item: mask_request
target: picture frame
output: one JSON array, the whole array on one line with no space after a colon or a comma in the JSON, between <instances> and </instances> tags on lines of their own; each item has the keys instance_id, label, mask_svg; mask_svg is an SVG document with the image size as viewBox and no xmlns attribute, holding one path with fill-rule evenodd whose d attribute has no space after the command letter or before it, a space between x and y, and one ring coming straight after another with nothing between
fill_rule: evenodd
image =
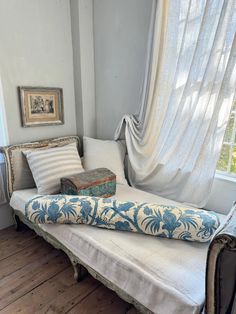
<instances>
[{"instance_id":1,"label":"picture frame","mask_svg":"<svg viewBox=\"0 0 236 314\"><path fill-rule=\"evenodd\" d=\"M25 127L41 126L58 125L64 124L63 95L63 91L62 88L46 87L39 87L19 86L18 89L20 106L22 126Z\"/></svg>"}]
</instances>

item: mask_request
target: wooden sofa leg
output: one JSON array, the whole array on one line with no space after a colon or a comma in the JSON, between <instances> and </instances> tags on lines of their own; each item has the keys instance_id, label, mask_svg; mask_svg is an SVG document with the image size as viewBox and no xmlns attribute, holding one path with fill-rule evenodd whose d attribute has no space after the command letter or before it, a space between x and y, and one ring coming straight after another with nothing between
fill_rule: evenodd
<instances>
[{"instance_id":1,"label":"wooden sofa leg","mask_svg":"<svg viewBox=\"0 0 236 314\"><path fill-rule=\"evenodd\" d=\"M23 230L23 226L22 223L17 215L14 214L14 218L13 216L14 219L16 232L17 230L18 232Z\"/></svg>"},{"instance_id":2,"label":"wooden sofa leg","mask_svg":"<svg viewBox=\"0 0 236 314\"><path fill-rule=\"evenodd\" d=\"M77 282L81 282L88 274L88 273L87 269L76 261L75 260L71 260L74 270L74 277Z\"/></svg>"}]
</instances>

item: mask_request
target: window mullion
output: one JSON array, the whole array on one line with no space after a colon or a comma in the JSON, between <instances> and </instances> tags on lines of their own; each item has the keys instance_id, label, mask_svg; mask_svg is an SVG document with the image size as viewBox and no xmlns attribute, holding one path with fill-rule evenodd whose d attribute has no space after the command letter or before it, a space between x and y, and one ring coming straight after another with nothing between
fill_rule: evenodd
<instances>
[{"instance_id":1,"label":"window mullion","mask_svg":"<svg viewBox=\"0 0 236 314\"><path fill-rule=\"evenodd\" d=\"M231 171L232 156L233 152L233 146L236 130L236 115L233 111L234 121L234 123L231 136L230 151L229 161L228 166L228 173L232 172Z\"/></svg>"},{"instance_id":2,"label":"window mullion","mask_svg":"<svg viewBox=\"0 0 236 314\"><path fill-rule=\"evenodd\" d=\"M235 142L236 136L236 100L235 98L231 111L227 126L226 131L227 132L224 137L224 140L228 140L223 142L223 146L222 146L220 158L218 162L217 169L219 171L224 174L229 176L236 175L235 168L233 169L232 170L231 165L233 158L233 151L235 146L236 148L236 140ZM231 133L231 137L229 139L229 132Z\"/></svg>"},{"instance_id":3,"label":"window mullion","mask_svg":"<svg viewBox=\"0 0 236 314\"><path fill-rule=\"evenodd\" d=\"M230 173L231 172L231 168L232 156L232 149L233 151L232 145L233 147L232 142L228 145L230 146L229 153L229 159L227 169L227 173Z\"/></svg>"},{"instance_id":4,"label":"window mullion","mask_svg":"<svg viewBox=\"0 0 236 314\"><path fill-rule=\"evenodd\" d=\"M233 112L234 116L234 124L232 132L231 141L233 145L235 137L236 131L236 112Z\"/></svg>"}]
</instances>

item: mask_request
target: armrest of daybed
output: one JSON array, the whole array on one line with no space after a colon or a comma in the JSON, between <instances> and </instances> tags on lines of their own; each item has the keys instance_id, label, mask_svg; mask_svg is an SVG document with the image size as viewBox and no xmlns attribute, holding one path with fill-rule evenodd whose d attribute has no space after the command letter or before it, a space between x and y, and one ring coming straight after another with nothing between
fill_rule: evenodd
<instances>
[{"instance_id":1,"label":"armrest of daybed","mask_svg":"<svg viewBox=\"0 0 236 314\"><path fill-rule=\"evenodd\" d=\"M226 221L222 227L213 238L208 250L206 274L206 314L230 314L236 313L236 201L228 216Z\"/></svg>"}]
</instances>

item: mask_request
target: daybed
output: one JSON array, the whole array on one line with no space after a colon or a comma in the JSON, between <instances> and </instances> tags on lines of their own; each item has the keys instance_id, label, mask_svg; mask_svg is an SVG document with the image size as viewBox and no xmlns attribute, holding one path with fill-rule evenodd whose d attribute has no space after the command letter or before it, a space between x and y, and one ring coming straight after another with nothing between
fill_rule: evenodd
<instances>
[{"instance_id":1,"label":"daybed","mask_svg":"<svg viewBox=\"0 0 236 314\"><path fill-rule=\"evenodd\" d=\"M9 146L2 149L6 160L7 189L16 223L19 227L20 221L27 225L55 247L64 251L70 259L74 267L75 277L78 281L82 278L86 270L125 300L133 304L143 313L157 313L164 314L179 313L183 314L200 313L204 310L208 313L233 313L236 308L235 294L236 284L236 218L235 211L231 211L233 216L230 222L226 222L226 216L219 215L222 224L221 231L217 233L210 245L201 243L159 238L127 232L106 230L84 225L56 225L42 224L36 225L28 221L25 217L25 204L38 193L36 188L23 189L19 180L19 169L21 174L28 169L22 169L21 151L25 149L43 147L49 145L63 145L76 141L80 150L79 138L75 136ZM165 204L178 204L172 201L138 190L127 185L118 184L115 198L122 200L128 200L152 202L161 202Z\"/></svg>"}]
</instances>

